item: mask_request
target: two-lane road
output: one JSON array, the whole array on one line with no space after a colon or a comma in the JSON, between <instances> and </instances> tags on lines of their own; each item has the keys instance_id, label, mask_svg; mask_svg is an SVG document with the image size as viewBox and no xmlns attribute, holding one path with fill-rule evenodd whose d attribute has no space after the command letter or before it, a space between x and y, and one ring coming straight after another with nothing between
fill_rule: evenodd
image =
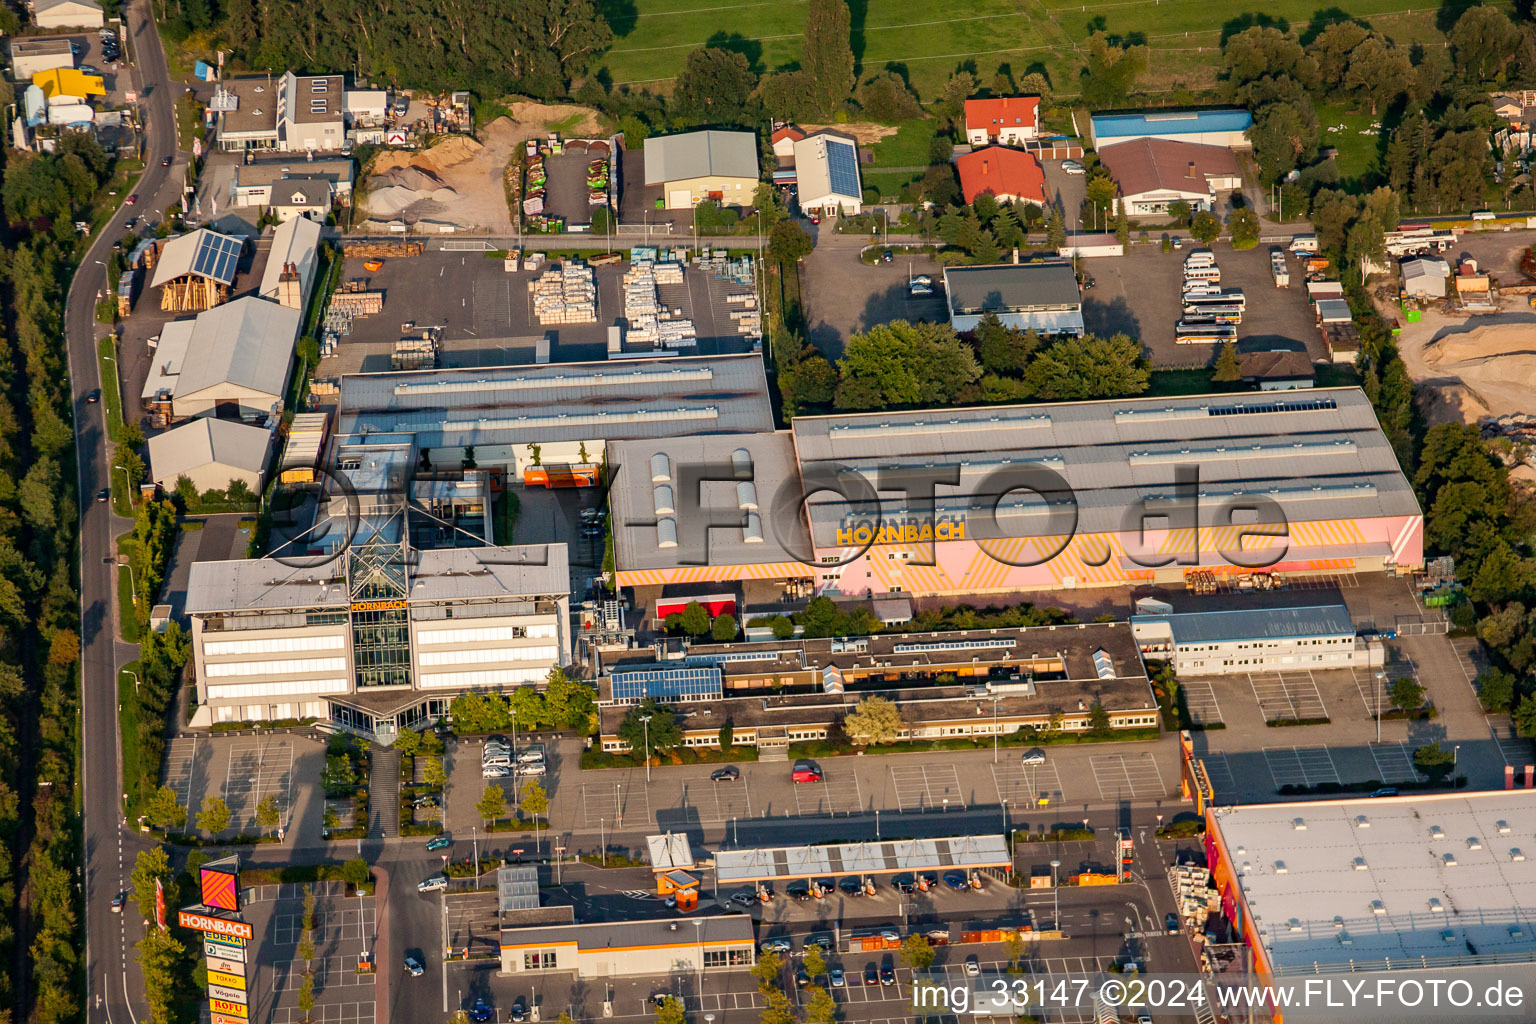
<instances>
[{"instance_id":1,"label":"two-lane road","mask_svg":"<svg viewBox=\"0 0 1536 1024\"><path fill-rule=\"evenodd\" d=\"M125 828L122 817L116 691L117 667L136 656L135 648L116 641L112 538L132 524L113 515L111 504L94 501L95 493L109 485L109 456L104 404L89 404L85 398L93 388L115 389L117 381L99 380L94 309L98 294L105 288L105 262L130 217L164 209L176 197L185 165L161 166L162 159L176 156L175 97L148 0L136 0L125 8L125 23L146 132L145 171L137 187L139 206L120 208L99 234L73 277L66 300L65 323L76 434L81 520L82 683L85 900L88 1023L131 1024L142 1018L142 988L131 950L142 928L130 906L121 915L110 911L111 895L126 888L134 856L145 844Z\"/></svg>"}]
</instances>

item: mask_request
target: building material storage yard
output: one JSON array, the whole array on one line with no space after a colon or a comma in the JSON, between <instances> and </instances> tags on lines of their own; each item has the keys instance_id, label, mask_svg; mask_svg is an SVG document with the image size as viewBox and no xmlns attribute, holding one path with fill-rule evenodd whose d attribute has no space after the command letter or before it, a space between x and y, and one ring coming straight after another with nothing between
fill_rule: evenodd
<instances>
[{"instance_id":1,"label":"building material storage yard","mask_svg":"<svg viewBox=\"0 0 1536 1024\"><path fill-rule=\"evenodd\" d=\"M437 366L496 366L537 362L539 339L548 338L549 360L556 363L609 358L609 327L629 318L625 303L625 277L636 269L629 261L591 268L584 259L573 262L581 274L590 275L595 303L590 315L574 316L569 309L541 319L533 285L546 273L562 274L573 260L548 259L536 270L505 271L499 254L434 249L412 257L386 257L379 270L366 269L362 255L347 257L341 280L367 279L367 291L384 294L384 313L355 319L318 367L319 378L390 369L399 339L428 330L437 337ZM734 277L723 276L692 263L671 270L664 260L656 264L657 306L669 308L673 322L692 324L691 346L673 348L664 343L659 351L689 354L726 354L752 351L760 330L751 272L742 275L740 259L726 264ZM632 353L627 330L625 355L644 354L643 331ZM563 299L573 297L561 277Z\"/></svg>"}]
</instances>

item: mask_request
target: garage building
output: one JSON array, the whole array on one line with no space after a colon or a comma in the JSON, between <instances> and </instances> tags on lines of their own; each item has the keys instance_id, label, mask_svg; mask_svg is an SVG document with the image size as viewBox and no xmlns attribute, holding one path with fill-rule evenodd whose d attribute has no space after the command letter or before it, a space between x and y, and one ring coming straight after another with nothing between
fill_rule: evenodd
<instances>
[{"instance_id":1,"label":"garage building","mask_svg":"<svg viewBox=\"0 0 1536 1024\"><path fill-rule=\"evenodd\" d=\"M500 952L502 974L572 973L578 978L651 977L664 989L674 976L696 979L700 973L749 969L755 962L756 951L752 919L744 914L718 916L597 922L502 929Z\"/></svg>"},{"instance_id":2,"label":"garage building","mask_svg":"<svg viewBox=\"0 0 1536 1024\"><path fill-rule=\"evenodd\" d=\"M974 330L987 313L994 313L1004 325L1024 330L1032 329L1044 335L1082 335L1085 330L1081 309L1081 297L1075 272L1070 262L1052 260L1032 263L961 267L946 267L943 272L951 325L959 332Z\"/></svg>"},{"instance_id":3,"label":"garage building","mask_svg":"<svg viewBox=\"0 0 1536 1024\"><path fill-rule=\"evenodd\" d=\"M1101 159L1121 192L1115 203L1131 217L1165 215L1171 202L1182 201L1193 211L1214 209L1219 195L1242 188L1241 172L1232 151L1224 146L1204 145L1158 138L1144 138L1103 149Z\"/></svg>"},{"instance_id":4,"label":"garage building","mask_svg":"<svg viewBox=\"0 0 1536 1024\"><path fill-rule=\"evenodd\" d=\"M1252 149L1245 132L1252 126L1252 115L1239 107L1195 110L1161 110L1132 113L1102 114L1092 116L1091 125L1095 145L1101 156L1109 148L1143 139L1160 139L1237 149Z\"/></svg>"},{"instance_id":5,"label":"garage building","mask_svg":"<svg viewBox=\"0 0 1536 1024\"><path fill-rule=\"evenodd\" d=\"M644 145L645 184L649 186L660 186L665 209L689 209L701 201L712 200L726 206L751 205L759 179L758 146L755 133L708 130L672 136L647 138Z\"/></svg>"},{"instance_id":6,"label":"garage building","mask_svg":"<svg viewBox=\"0 0 1536 1024\"><path fill-rule=\"evenodd\" d=\"M224 490L237 479L254 494L262 494L266 466L272 442L272 430L231 420L202 417L151 437L147 441L152 478L166 491L174 490L181 476L189 479L200 493L209 490Z\"/></svg>"}]
</instances>

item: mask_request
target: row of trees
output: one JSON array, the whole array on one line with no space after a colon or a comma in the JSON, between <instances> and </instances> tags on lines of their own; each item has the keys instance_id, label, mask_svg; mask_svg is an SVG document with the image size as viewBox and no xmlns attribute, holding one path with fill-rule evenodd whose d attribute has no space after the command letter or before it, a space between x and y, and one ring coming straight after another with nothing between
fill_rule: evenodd
<instances>
[{"instance_id":1,"label":"row of trees","mask_svg":"<svg viewBox=\"0 0 1536 1024\"><path fill-rule=\"evenodd\" d=\"M7 746L0 769L0 956L11 962L0 974L0 1003L38 1024L79 1019L81 920L75 881L81 848L75 810L78 731L79 597L75 588L78 506L62 308L66 286L83 245L72 223L92 220L91 205L111 170L111 162L89 135L67 133L54 153L37 155L6 150L0 196L8 228L0 237L0 333L0 665L0 747ZM24 931L18 932L16 873L24 863L29 899Z\"/></svg>"},{"instance_id":2,"label":"row of trees","mask_svg":"<svg viewBox=\"0 0 1536 1024\"><path fill-rule=\"evenodd\" d=\"M852 411L1036 399L1049 401L1138 395L1146 390L1151 376L1139 343L1126 335L1043 338L1035 333L1004 326L995 315L988 314L969 339L960 337L949 324L891 321L851 336L837 365L829 399L836 408ZM817 391L801 390L791 396L795 410L826 402L826 372L808 373L804 365L816 358L808 354L790 365L790 384L803 389L808 381L817 385Z\"/></svg>"},{"instance_id":3,"label":"row of trees","mask_svg":"<svg viewBox=\"0 0 1536 1024\"><path fill-rule=\"evenodd\" d=\"M469 692L455 698L450 707L455 729L462 733L483 733L511 729L532 730L540 728L571 728L583 733L591 732L595 710L595 694L590 686L554 668L550 673L546 688L541 691L532 686L521 686L509 694Z\"/></svg>"}]
</instances>

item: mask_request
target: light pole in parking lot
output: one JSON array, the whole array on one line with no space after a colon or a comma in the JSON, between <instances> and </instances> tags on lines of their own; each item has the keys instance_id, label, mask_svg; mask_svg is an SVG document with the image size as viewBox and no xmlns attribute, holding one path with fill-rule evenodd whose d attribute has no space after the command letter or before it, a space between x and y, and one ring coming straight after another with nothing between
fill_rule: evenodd
<instances>
[{"instance_id":1,"label":"light pole in parking lot","mask_svg":"<svg viewBox=\"0 0 1536 1024\"><path fill-rule=\"evenodd\" d=\"M1000 698L1000 694L993 694L991 698L993 705L993 724L994 746L994 764L998 763L999 751L998 708L998 703Z\"/></svg>"},{"instance_id":2,"label":"light pole in parking lot","mask_svg":"<svg viewBox=\"0 0 1536 1024\"><path fill-rule=\"evenodd\" d=\"M1053 859L1049 862L1052 869L1053 915L1053 928L1059 931L1059 891L1056 874L1061 865L1060 859Z\"/></svg>"},{"instance_id":3,"label":"light pole in parking lot","mask_svg":"<svg viewBox=\"0 0 1536 1024\"><path fill-rule=\"evenodd\" d=\"M642 722L644 734L646 775L647 783L651 781L649 758L648 733L648 724L653 716L649 714L640 715L638 719Z\"/></svg>"}]
</instances>

